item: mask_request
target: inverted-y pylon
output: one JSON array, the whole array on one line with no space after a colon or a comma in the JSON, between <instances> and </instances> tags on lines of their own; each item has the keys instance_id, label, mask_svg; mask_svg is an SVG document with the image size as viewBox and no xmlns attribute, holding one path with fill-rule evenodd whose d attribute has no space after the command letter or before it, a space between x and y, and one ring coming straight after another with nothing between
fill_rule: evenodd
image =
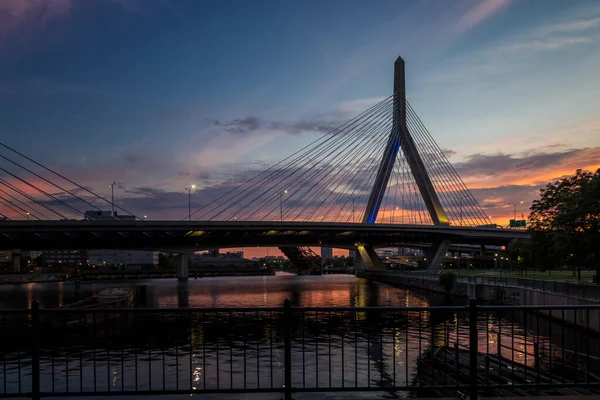
<instances>
[{"instance_id":1,"label":"inverted-y pylon","mask_svg":"<svg viewBox=\"0 0 600 400\"><path fill-rule=\"evenodd\" d=\"M375 223L381 203L392 173L399 149L402 149L416 183L432 220L435 225L447 225L449 221L432 183L416 145L408 129L406 122L405 64L402 58L398 57L394 64L394 78L393 123L389 138L386 145L386 149L378 171L363 219L363 223Z\"/></svg>"}]
</instances>

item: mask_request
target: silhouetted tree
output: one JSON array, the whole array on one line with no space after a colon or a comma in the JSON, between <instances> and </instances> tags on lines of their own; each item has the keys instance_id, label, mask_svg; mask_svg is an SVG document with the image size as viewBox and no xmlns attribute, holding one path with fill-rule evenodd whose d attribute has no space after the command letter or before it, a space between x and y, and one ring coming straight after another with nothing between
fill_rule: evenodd
<instances>
[{"instance_id":1,"label":"silhouetted tree","mask_svg":"<svg viewBox=\"0 0 600 400\"><path fill-rule=\"evenodd\" d=\"M531 207L530 222L529 228L532 234L530 249L533 261L540 267L542 263L547 267L568 266L573 268L588 267L596 267L597 284L600 273L600 168L595 172L590 172L579 170L573 175L548 184L545 188L540 190L540 198L534 201Z\"/></svg>"}]
</instances>

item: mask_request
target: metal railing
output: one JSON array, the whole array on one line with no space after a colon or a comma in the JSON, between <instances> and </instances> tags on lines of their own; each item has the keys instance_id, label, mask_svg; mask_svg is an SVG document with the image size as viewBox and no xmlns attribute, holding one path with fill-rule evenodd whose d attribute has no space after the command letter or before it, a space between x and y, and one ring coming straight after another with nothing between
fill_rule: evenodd
<instances>
[{"instance_id":1,"label":"metal railing","mask_svg":"<svg viewBox=\"0 0 600 400\"><path fill-rule=\"evenodd\" d=\"M456 282L484 284L504 286L521 287L548 292L562 294L584 298L600 299L600 285L551 281L526 278L500 277L494 276L473 276L456 274ZM386 274L391 276L413 278L431 280L439 280L439 275L429 272L377 271L369 271L368 274ZM449 272L455 272L450 269Z\"/></svg>"},{"instance_id":2,"label":"metal railing","mask_svg":"<svg viewBox=\"0 0 600 400\"><path fill-rule=\"evenodd\" d=\"M0 310L0 397L64 397L68 396L278 392L290 400L293 393L361 391L409 392L418 395L454 396L459 392L476 399L477 395L544 394L600 394L600 336L590 328L600 323L600 305L527 307L479 306L473 298L468 306L434 307L296 308L287 299L283 307L266 308L138 309L40 309L35 301L29 310ZM585 323L576 329L568 324L549 321L540 312L550 313L566 322L573 314Z\"/></svg>"}]
</instances>

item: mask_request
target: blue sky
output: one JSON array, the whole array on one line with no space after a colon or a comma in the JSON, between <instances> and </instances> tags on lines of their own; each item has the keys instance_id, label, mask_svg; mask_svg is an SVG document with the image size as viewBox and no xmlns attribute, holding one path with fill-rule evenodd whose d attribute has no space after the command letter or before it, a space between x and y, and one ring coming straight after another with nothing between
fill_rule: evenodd
<instances>
[{"instance_id":1,"label":"blue sky","mask_svg":"<svg viewBox=\"0 0 600 400\"><path fill-rule=\"evenodd\" d=\"M600 2L575 0L340 1L74 0L0 0L0 140L105 195L114 179L134 212L178 219L187 213L187 198L183 189L194 182L201 189L234 171L244 170L258 162L272 164L318 136L319 132L290 133L265 124L246 136L223 131L222 123L249 118L291 124L324 120L333 116L349 118L391 93L393 62L399 54L407 61L407 97L431 132L490 215L503 219L512 212L507 201L531 201L542 183L581 168L600 168ZM162 209L152 208L136 197L137 189L149 189L156 202L163 201Z\"/></svg>"}]
</instances>

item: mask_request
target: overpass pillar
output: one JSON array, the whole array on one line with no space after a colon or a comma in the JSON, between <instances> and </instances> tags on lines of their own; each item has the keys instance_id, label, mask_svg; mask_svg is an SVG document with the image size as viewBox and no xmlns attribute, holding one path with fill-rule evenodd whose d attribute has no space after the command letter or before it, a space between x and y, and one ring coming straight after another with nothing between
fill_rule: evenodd
<instances>
[{"instance_id":1,"label":"overpass pillar","mask_svg":"<svg viewBox=\"0 0 600 400\"><path fill-rule=\"evenodd\" d=\"M177 276L178 280L188 280L189 276L189 266L188 255L186 254L181 254L180 257L180 262L177 271Z\"/></svg>"},{"instance_id":2,"label":"overpass pillar","mask_svg":"<svg viewBox=\"0 0 600 400\"><path fill-rule=\"evenodd\" d=\"M365 268L365 264L364 264L363 260L358 251L351 251L355 254L353 255L354 259L354 272L356 276L360 275L364 272Z\"/></svg>"},{"instance_id":3,"label":"overpass pillar","mask_svg":"<svg viewBox=\"0 0 600 400\"><path fill-rule=\"evenodd\" d=\"M486 246L482 244L481 246L480 244L480 253L479 255L481 260L483 260L485 258L486 250Z\"/></svg>"},{"instance_id":4,"label":"overpass pillar","mask_svg":"<svg viewBox=\"0 0 600 400\"><path fill-rule=\"evenodd\" d=\"M386 270L386 269L379 257L374 250L373 246L369 245L358 245L357 248L360 255L361 260L364 265L364 269L373 270Z\"/></svg>"},{"instance_id":5,"label":"overpass pillar","mask_svg":"<svg viewBox=\"0 0 600 400\"><path fill-rule=\"evenodd\" d=\"M426 252L427 264L427 269L434 270L442 268L444 259L447 251L452 241L445 239L438 239L431 244L430 250Z\"/></svg>"},{"instance_id":6,"label":"overpass pillar","mask_svg":"<svg viewBox=\"0 0 600 400\"><path fill-rule=\"evenodd\" d=\"M21 272L21 250L19 249L13 249L12 252L12 271L15 272Z\"/></svg>"}]
</instances>

